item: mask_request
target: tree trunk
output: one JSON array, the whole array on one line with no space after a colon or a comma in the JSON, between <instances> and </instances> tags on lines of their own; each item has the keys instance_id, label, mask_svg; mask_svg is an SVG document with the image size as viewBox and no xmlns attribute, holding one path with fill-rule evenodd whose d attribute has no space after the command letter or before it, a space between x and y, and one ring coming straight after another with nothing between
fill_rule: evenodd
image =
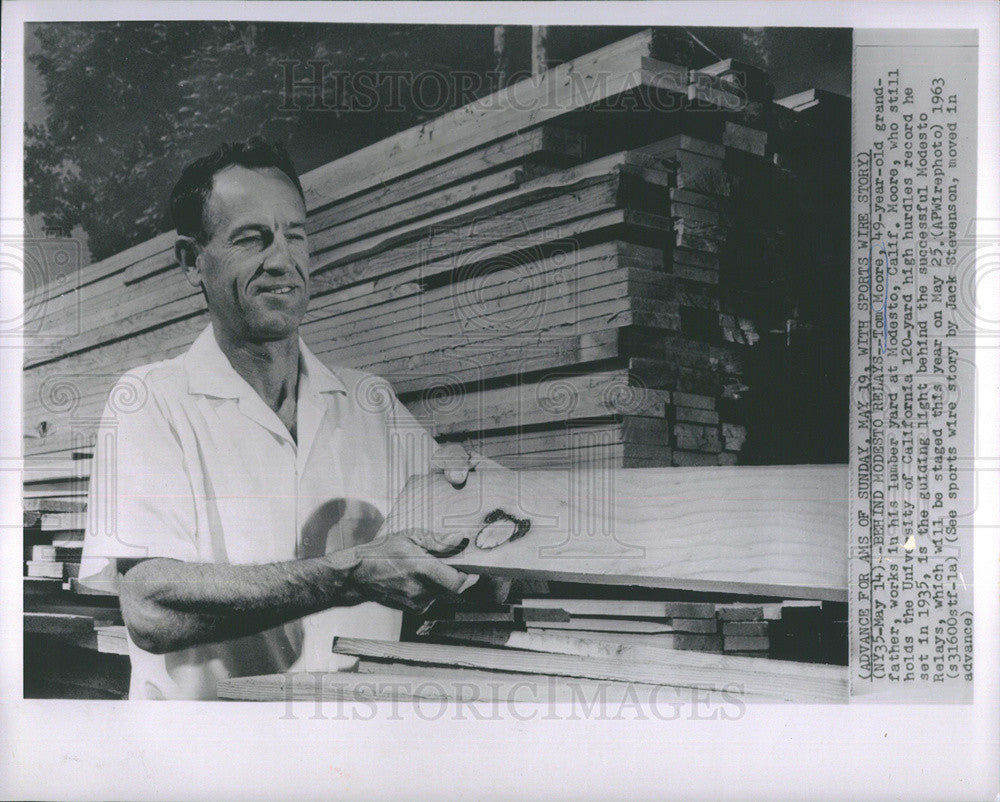
<instances>
[{"instance_id":1,"label":"tree trunk","mask_svg":"<svg viewBox=\"0 0 1000 802\"><path fill-rule=\"evenodd\" d=\"M498 88L502 88L507 85L510 78L511 71L510 66L510 55L507 34L507 26L494 26L493 50L494 48L494 70L497 76L497 82Z\"/></svg>"},{"instance_id":2,"label":"tree trunk","mask_svg":"<svg viewBox=\"0 0 1000 802\"><path fill-rule=\"evenodd\" d=\"M548 69L548 41L549 31L548 26L532 26L532 75L537 76Z\"/></svg>"}]
</instances>

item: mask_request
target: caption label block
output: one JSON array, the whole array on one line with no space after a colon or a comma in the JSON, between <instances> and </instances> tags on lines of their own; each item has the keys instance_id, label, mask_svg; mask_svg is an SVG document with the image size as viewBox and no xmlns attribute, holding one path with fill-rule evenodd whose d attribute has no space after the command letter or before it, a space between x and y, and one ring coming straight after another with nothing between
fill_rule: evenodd
<instances>
[{"instance_id":1,"label":"caption label block","mask_svg":"<svg viewBox=\"0 0 1000 802\"><path fill-rule=\"evenodd\" d=\"M851 697L876 701L971 702L973 657L972 542L974 419L974 250L976 179L976 32L856 30L855 35L853 105L853 195L851 475Z\"/></svg>"}]
</instances>

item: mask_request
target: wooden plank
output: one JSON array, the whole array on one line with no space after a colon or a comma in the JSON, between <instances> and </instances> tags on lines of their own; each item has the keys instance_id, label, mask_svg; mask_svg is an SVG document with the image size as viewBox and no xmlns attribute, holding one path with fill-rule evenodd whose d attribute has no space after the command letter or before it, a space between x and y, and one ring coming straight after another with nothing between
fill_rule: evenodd
<instances>
[{"instance_id":1,"label":"wooden plank","mask_svg":"<svg viewBox=\"0 0 1000 802\"><path fill-rule=\"evenodd\" d=\"M665 401L660 391L630 386L627 370L597 372L576 376L560 375L507 388L494 388L462 394L459 403L444 408L438 399L422 397L407 404L412 414L435 435L473 432L486 430L564 421L576 418L602 417L615 414L660 417L665 416Z\"/></svg>"},{"instance_id":2,"label":"wooden plank","mask_svg":"<svg viewBox=\"0 0 1000 802\"><path fill-rule=\"evenodd\" d=\"M590 469L598 467L605 469L661 468L671 465L672 455L662 454L652 457L632 454L629 444L612 446L606 450L593 450L592 455L578 451L556 451L498 457L496 461L504 467L514 470L543 470Z\"/></svg>"},{"instance_id":3,"label":"wooden plank","mask_svg":"<svg viewBox=\"0 0 1000 802\"><path fill-rule=\"evenodd\" d=\"M707 79L714 85L734 91L738 90L744 92L748 100L762 101L770 101L773 95L773 91L766 72L758 67L732 58L727 58L693 72L694 79Z\"/></svg>"},{"instance_id":4,"label":"wooden plank","mask_svg":"<svg viewBox=\"0 0 1000 802\"><path fill-rule=\"evenodd\" d=\"M58 548L70 548L79 546L82 542L84 538L84 529L78 529L76 530L65 530L51 534L52 539L51 544Z\"/></svg>"},{"instance_id":5,"label":"wooden plank","mask_svg":"<svg viewBox=\"0 0 1000 802\"><path fill-rule=\"evenodd\" d=\"M640 646L645 645L666 649L687 651L686 650L716 653L722 652L722 636L717 634L678 632L665 633L649 632L611 632L604 630L572 630L581 638L591 640L599 640L618 643L623 646L632 645ZM553 628L548 628L549 633L559 631ZM634 638L634 641L627 641L626 638Z\"/></svg>"},{"instance_id":6,"label":"wooden plank","mask_svg":"<svg viewBox=\"0 0 1000 802\"><path fill-rule=\"evenodd\" d=\"M85 476L71 480L60 480L49 482L33 482L24 486L23 496L31 498L43 497L70 498L86 497L88 488L88 480Z\"/></svg>"},{"instance_id":7,"label":"wooden plank","mask_svg":"<svg viewBox=\"0 0 1000 802\"><path fill-rule=\"evenodd\" d=\"M113 591L103 590L97 589L81 584L78 578L71 578L69 582L69 589L75 596L98 597L103 597L103 601L113 600L117 600L118 594ZM87 599L90 601L96 599Z\"/></svg>"},{"instance_id":8,"label":"wooden plank","mask_svg":"<svg viewBox=\"0 0 1000 802\"><path fill-rule=\"evenodd\" d=\"M725 637L736 636L765 637L768 633L768 621L727 621L722 623L722 632Z\"/></svg>"},{"instance_id":9,"label":"wooden plank","mask_svg":"<svg viewBox=\"0 0 1000 802\"><path fill-rule=\"evenodd\" d=\"M551 284L506 294L504 285L482 288L480 297L472 301L456 300L456 296L437 298L443 306L428 302L426 317L418 307L395 327L392 321L372 321L372 328L346 324L340 329L331 321L332 346L323 352L335 360L384 365L388 361L420 357L424 354L456 345L480 345L477 363L487 362L483 345L498 346L501 338L506 346L534 345L537 352L547 339L579 333L585 328L594 331L621 328L619 317L646 319L656 318L660 328L669 331L681 331L682 322L680 301L669 297L670 276L661 276L659 285L646 284L633 268L623 268L568 280L568 286L561 286L558 278ZM337 330L346 332L343 338L337 338Z\"/></svg>"},{"instance_id":10,"label":"wooden plank","mask_svg":"<svg viewBox=\"0 0 1000 802\"><path fill-rule=\"evenodd\" d=\"M724 651L765 651L769 650L770 640L767 636L725 636L723 640L723 647Z\"/></svg>"},{"instance_id":11,"label":"wooden plank","mask_svg":"<svg viewBox=\"0 0 1000 802\"><path fill-rule=\"evenodd\" d=\"M27 562L27 576L64 579L67 575L64 563L52 561L41 561L31 560Z\"/></svg>"},{"instance_id":12,"label":"wooden plank","mask_svg":"<svg viewBox=\"0 0 1000 802\"><path fill-rule=\"evenodd\" d=\"M813 88L797 93L793 94L780 99L775 99L773 103L793 111L803 107L807 108L818 102L820 95L819 91Z\"/></svg>"},{"instance_id":13,"label":"wooden plank","mask_svg":"<svg viewBox=\"0 0 1000 802\"><path fill-rule=\"evenodd\" d=\"M48 343L30 352L28 356L28 365L34 364L70 353L77 353L96 346L126 331L133 335L170 322L201 314L203 303L199 295L188 292L165 304L157 305L150 309L138 309L132 317L124 321L114 321L106 326L90 330L83 336L76 336L52 343ZM480 245L483 241L481 237L471 237L471 246ZM323 285L323 277L321 274L315 282L320 290ZM426 256L426 251L421 247L415 257ZM178 282L179 287L184 282Z\"/></svg>"},{"instance_id":14,"label":"wooden plank","mask_svg":"<svg viewBox=\"0 0 1000 802\"><path fill-rule=\"evenodd\" d=\"M503 622L492 622L448 621L436 620L424 622L417 630L416 637L450 641L465 641L498 646L506 646L511 634L518 629L521 625L513 621Z\"/></svg>"},{"instance_id":15,"label":"wooden plank","mask_svg":"<svg viewBox=\"0 0 1000 802\"><path fill-rule=\"evenodd\" d=\"M572 615L656 618L670 619L675 617L709 619L715 617L715 604L702 602L625 600L540 598L526 598L519 603L522 608L560 609Z\"/></svg>"},{"instance_id":16,"label":"wooden plank","mask_svg":"<svg viewBox=\"0 0 1000 802\"><path fill-rule=\"evenodd\" d=\"M176 265L171 250L160 255L156 263L160 268L155 275L155 279L145 282L140 286L129 286L122 281L128 274L115 274L65 293L44 297L32 314L40 316L39 331L50 337L57 332L71 335L80 334L109 322L114 311L115 304L108 302L114 299L123 303L124 308L130 308L144 297L161 293L169 281L182 277L179 270L172 276L166 275L166 269ZM182 289L174 286L172 295L161 302L172 300ZM146 303L138 308L148 308L156 304Z\"/></svg>"},{"instance_id":17,"label":"wooden plank","mask_svg":"<svg viewBox=\"0 0 1000 802\"><path fill-rule=\"evenodd\" d=\"M555 623L546 623L544 632L534 628L524 631L502 626L436 621L424 624L418 632L418 636L461 643L486 645L531 651L599 657L616 657L621 651L624 645L619 636L637 634L629 632L610 632L599 629L589 630L560 630ZM638 635L646 640L639 643L665 649L693 650L719 653L723 650L721 636L690 633L657 632Z\"/></svg>"},{"instance_id":18,"label":"wooden plank","mask_svg":"<svg viewBox=\"0 0 1000 802\"><path fill-rule=\"evenodd\" d=\"M463 384L478 385L491 379L504 378L521 381L553 369L572 369L577 365L581 372L590 369L589 363L619 358L616 329L589 331L603 323L599 321L581 321L576 335L544 337L539 344L529 344L520 339L509 341L499 338L494 342L496 359L488 359L487 345L481 341L430 350L421 355L383 360L374 355L360 360L359 367L388 379L404 402L417 393L433 392L435 388L448 387L454 388Z\"/></svg>"},{"instance_id":19,"label":"wooden plank","mask_svg":"<svg viewBox=\"0 0 1000 802\"><path fill-rule=\"evenodd\" d=\"M361 303L374 306L397 297L398 289L454 271L459 266L464 271L473 270L483 264L525 257L545 249L578 250L582 241L593 241L603 233L614 230L635 232L646 237L661 234L663 243L667 242L666 232L673 229L670 218L630 209L608 209L591 215L567 220L553 220L540 232L533 232L523 224L515 236L510 236L510 231L500 233L496 241L489 241L471 229L468 233L473 239L471 250L457 231L450 237L439 234L426 242L425 258L419 259L410 266L397 269L387 276L377 276L359 283L342 283L329 290L316 292L305 321L310 321L338 313L352 303ZM322 280L328 283L332 280L329 275ZM460 254L460 264L455 263Z\"/></svg>"},{"instance_id":20,"label":"wooden plank","mask_svg":"<svg viewBox=\"0 0 1000 802\"><path fill-rule=\"evenodd\" d=\"M408 331L420 331L422 340L432 339L438 330L465 338L483 330L500 331L499 320L513 326L530 324L542 328L547 317L553 317L548 308L558 300L583 306L587 299L579 297L588 289L599 289L618 283L659 282L664 287L704 295L700 288L688 286L665 273L656 271L655 267L662 264L662 252L618 241L612 241L576 250L539 257L530 255L511 264L495 268L467 269L461 264L455 280L441 286L430 284L433 273L415 281L388 285L382 302L369 305L364 298L322 308L328 320L310 325L310 336L334 338L345 346L363 342L390 345L406 340ZM451 330L461 326L457 334Z\"/></svg>"},{"instance_id":21,"label":"wooden plank","mask_svg":"<svg viewBox=\"0 0 1000 802\"><path fill-rule=\"evenodd\" d=\"M838 601L846 601L846 468L842 466L749 466L732 468L595 471L509 471L486 468L472 473L463 489L454 489L440 477L417 477L402 492L386 526L400 531L417 526L428 527L456 543L467 538L470 545L447 561L468 572L586 582L594 582ZM526 536L485 549L475 543L486 516L498 509L532 523Z\"/></svg>"},{"instance_id":22,"label":"wooden plank","mask_svg":"<svg viewBox=\"0 0 1000 802\"><path fill-rule=\"evenodd\" d=\"M123 625L123 620L118 607L110 607L97 604L88 604L89 599L78 599L70 592L66 592L60 587L56 589L56 597L27 597L24 602L25 612L51 616L68 616L76 618L84 618L102 625Z\"/></svg>"},{"instance_id":23,"label":"wooden plank","mask_svg":"<svg viewBox=\"0 0 1000 802\"><path fill-rule=\"evenodd\" d=\"M554 369L573 369L576 365L581 372L591 369L588 363L603 362L621 357L622 347L618 332L625 326L609 328L602 319L589 319L578 322L575 333L562 333L566 330L547 332L535 343L525 342L523 337L495 338L492 352L488 343L475 341L464 344L451 342L445 347L429 346L423 354L382 359L375 355L362 360L360 367L388 379L402 399L445 386L453 388L465 384L475 385L502 377L523 381Z\"/></svg>"},{"instance_id":24,"label":"wooden plank","mask_svg":"<svg viewBox=\"0 0 1000 802\"><path fill-rule=\"evenodd\" d=\"M710 656L699 665L693 661L672 659L672 655L683 653L662 649L642 649L638 647L624 647L616 658L581 657L574 655L546 654L473 647L402 643L344 638L334 639L333 652L374 659L539 674L551 674L603 680L711 688L720 691L741 686L746 692L791 701L847 701L847 670L837 671L824 667L822 672L794 664L778 667L751 665L741 662L751 658L728 658L741 663L714 662Z\"/></svg>"},{"instance_id":25,"label":"wooden plank","mask_svg":"<svg viewBox=\"0 0 1000 802\"><path fill-rule=\"evenodd\" d=\"M127 655L129 654L125 625L96 626L95 629L97 641L96 645L99 652Z\"/></svg>"},{"instance_id":26,"label":"wooden plank","mask_svg":"<svg viewBox=\"0 0 1000 802\"><path fill-rule=\"evenodd\" d=\"M633 646L650 647L669 650L689 650L722 654L721 638L717 636L705 641L704 636L697 633L633 633L589 631L576 630L572 635L586 641L612 645L615 649ZM564 637L567 631L548 628L546 623L527 626L527 632L531 634Z\"/></svg>"},{"instance_id":27,"label":"wooden plank","mask_svg":"<svg viewBox=\"0 0 1000 802\"><path fill-rule=\"evenodd\" d=\"M619 619L603 617L572 616L569 622L551 622L546 625L548 629L598 631L611 633L624 632L651 634L671 633L675 631L670 621L650 621L634 619Z\"/></svg>"},{"instance_id":28,"label":"wooden plank","mask_svg":"<svg viewBox=\"0 0 1000 802\"><path fill-rule=\"evenodd\" d=\"M605 698L603 688L607 688L607 701L616 701L621 693L634 700L637 694L652 693L654 700L692 700L692 689L680 686L623 683L605 680L598 681L555 675L542 675L386 661L359 659L356 670L361 675L399 675L431 681L468 682L491 685L497 681L509 681L537 691L540 699L551 698L580 703L584 698L600 701ZM749 701L778 702L772 697L763 697L745 692L738 694L739 698ZM719 695L703 686L697 692L698 696L706 694L713 699L721 699ZM633 636L653 638L657 636ZM762 662L758 657L754 662Z\"/></svg>"},{"instance_id":29,"label":"wooden plank","mask_svg":"<svg viewBox=\"0 0 1000 802\"><path fill-rule=\"evenodd\" d=\"M86 508L86 501L67 500L54 498L36 497L31 498L22 498L22 504L25 512L32 511L44 514L44 513L83 512Z\"/></svg>"},{"instance_id":30,"label":"wooden plank","mask_svg":"<svg viewBox=\"0 0 1000 802\"><path fill-rule=\"evenodd\" d=\"M722 140L724 145L744 151L760 157L765 157L767 146L767 132L747 127L727 120Z\"/></svg>"},{"instance_id":31,"label":"wooden plank","mask_svg":"<svg viewBox=\"0 0 1000 802\"><path fill-rule=\"evenodd\" d=\"M489 445L474 450L506 466L519 465L526 469L543 465L551 465L561 460L564 468L579 467L627 467L623 461L638 459L657 462L660 466L670 466L672 457L672 449L664 446L645 446L638 444L611 441L592 444L546 447L544 443L540 445L536 442L530 445L522 443L508 449L500 449Z\"/></svg>"},{"instance_id":32,"label":"wooden plank","mask_svg":"<svg viewBox=\"0 0 1000 802\"><path fill-rule=\"evenodd\" d=\"M86 517L82 512L46 512L41 515L41 531L58 531L72 529L80 529L85 527Z\"/></svg>"},{"instance_id":33,"label":"wooden plank","mask_svg":"<svg viewBox=\"0 0 1000 802\"><path fill-rule=\"evenodd\" d=\"M83 471L86 466L84 461L68 460L50 461L36 460L25 460L23 464L23 482L28 488L37 483L70 482L83 475Z\"/></svg>"},{"instance_id":34,"label":"wooden plank","mask_svg":"<svg viewBox=\"0 0 1000 802\"><path fill-rule=\"evenodd\" d=\"M370 219L392 210L393 216L408 217L414 213L399 214L401 206L468 182L509 168L540 164L567 165L582 158L584 153L584 138L581 132L551 126L545 126L519 133L459 157L353 197L341 203L336 203L308 217L307 232L311 235L320 230L365 218Z\"/></svg>"},{"instance_id":35,"label":"wooden plank","mask_svg":"<svg viewBox=\"0 0 1000 802\"><path fill-rule=\"evenodd\" d=\"M606 422L596 421L582 425L557 425L553 428L530 431L518 431L502 434L493 434L476 438L468 444L488 456L495 454L504 455L530 454L553 450L583 450L595 447L607 447L614 444L624 444L640 446L652 453L664 453L668 451L669 431L667 420L626 415L623 420L610 419Z\"/></svg>"},{"instance_id":36,"label":"wooden plank","mask_svg":"<svg viewBox=\"0 0 1000 802\"><path fill-rule=\"evenodd\" d=\"M403 335L405 329L426 331L424 338L430 338L436 324L463 322L472 334L487 328L503 334L499 319L508 319L514 330L544 319L547 306L560 298L588 303L581 293L620 283L651 298L673 301L687 306L718 310L718 298L700 285L679 279L663 271L663 251L614 240L578 250L560 251L544 257L527 254L512 263L470 269L461 264L457 273L441 286L430 277L385 286L369 307L363 298L321 308L308 329L312 337L333 336L347 344ZM319 317L330 319L320 324Z\"/></svg>"},{"instance_id":37,"label":"wooden plank","mask_svg":"<svg viewBox=\"0 0 1000 802\"><path fill-rule=\"evenodd\" d=\"M23 617L24 632L60 636L84 636L92 634L94 629L94 619L88 616L60 613L24 612Z\"/></svg>"},{"instance_id":38,"label":"wooden plank","mask_svg":"<svg viewBox=\"0 0 1000 802\"><path fill-rule=\"evenodd\" d=\"M426 338L418 328L408 343L399 341L389 353L370 343L360 343L341 348L334 343L321 352L331 362L359 367L396 382L422 376L431 381L399 388L399 394L436 387L443 378L450 386L525 373L553 372L547 368L563 368L567 371L587 372L584 363L624 356L613 348L613 331L636 325L658 326L663 332L676 331L682 324L679 305L669 301L637 298L614 286L580 294L578 298L582 303L574 308L565 299L558 310L547 304L541 319L547 325L538 328L533 320L530 326L511 326L505 337L497 324L479 331L470 323L468 337L461 337L445 328ZM680 389L704 389L703 384L715 388L719 383L713 364L706 357L699 367L705 375L688 377L684 369L670 374L670 382ZM443 364L432 360L427 355L450 350L454 357ZM564 362L546 353L548 349L563 353ZM495 361L488 357L500 351ZM649 385L661 389L666 385ZM423 341L421 348L414 340Z\"/></svg>"},{"instance_id":39,"label":"wooden plank","mask_svg":"<svg viewBox=\"0 0 1000 802\"><path fill-rule=\"evenodd\" d=\"M746 621L761 620L763 617L763 609L761 605L755 605L751 604L747 605L733 604L735 605L725 605L717 607L717 616L720 621Z\"/></svg>"},{"instance_id":40,"label":"wooden plank","mask_svg":"<svg viewBox=\"0 0 1000 802\"><path fill-rule=\"evenodd\" d=\"M450 619L439 618L436 620L449 620L462 623L513 623L517 621L514 610L507 608L500 610L465 610L459 609L455 611Z\"/></svg>"},{"instance_id":41,"label":"wooden plank","mask_svg":"<svg viewBox=\"0 0 1000 802\"><path fill-rule=\"evenodd\" d=\"M81 547L59 547L48 544L41 544L32 546L32 561L39 561L49 560L53 561L79 561L81 556Z\"/></svg>"},{"instance_id":42,"label":"wooden plank","mask_svg":"<svg viewBox=\"0 0 1000 802\"><path fill-rule=\"evenodd\" d=\"M62 589L62 580L58 578L44 577L32 577L26 576L22 578L25 601L26 605L29 599L33 597L40 597L44 599L54 594L58 594Z\"/></svg>"},{"instance_id":43,"label":"wooden plank","mask_svg":"<svg viewBox=\"0 0 1000 802\"><path fill-rule=\"evenodd\" d=\"M308 208L312 209L386 183L534 125L547 122L590 103L595 103L643 85L677 91L687 84L687 69L643 59L657 56L657 34L648 30L547 71L539 80L526 80L428 122L416 126L307 173L302 177Z\"/></svg>"},{"instance_id":44,"label":"wooden plank","mask_svg":"<svg viewBox=\"0 0 1000 802\"><path fill-rule=\"evenodd\" d=\"M428 670L417 666L380 663L358 672L306 672L223 679L217 685L218 698L245 701L298 701L316 704L328 702L421 701L473 703L518 703L526 705L583 704L596 716L614 716L622 705L648 704L658 706L666 716L675 704L694 700L689 688L606 681L595 682L584 679L438 667ZM770 698L735 693L729 688L726 694L698 689L698 704L724 705L730 709L737 698L749 701L774 701Z\"/></svg>"},{"instance_id":45,"label":"wooden plank","mask_svg":"<svg viewBox=\"0 0 1000 802\"><path fill-rule=\"evenodd\" d=\"M74 281L69 291L78 291L93 283L108 279L123 272L130 266L142 260L172 253L176 236L174 231L163 233L98 262L82 267L78 274L78 281Z\"/></svg>"},{"instance_id":46,"label":"wooden plank","mask_svg":"<svg viewBox=\"0 0 1000 802\"><path fill-rule=\"evenodd\" d=\"M523 226L512 231L499 226L496 219L528 205L550 205L553 198L581 193L586 189L603 187L613 200L612 206L623 205L626 193L648 198L652 192L656 200L650 207L664 203L672 181L664 164L657 158L631 152L621 152L526 182L516 189L417 221L340 247L336 239L319 232L313 237L314 284L318 287L333 280L328 274L333 268L365 259L436 234L440 238L446 230L467 228L474 239L468 247L482 246L493 233L518 234L530 229ZM362 271L357 265L350 268L353 281L367 280L391 272L390 265L366 265ZM460 233L450 238L445 255L454 253L454 246L462 240ZM547 208L551 222L572 218L561 210L555 215ZM578 217L603 210L582 205ZM426 262L436 256L424 246L421 255ZM657 187L654 193L648 187Z\"/></svg>"},{"instance_id":47,"label":"wooden plank","mask_svg":"<svg viewBox=\"0 0 1000 802\"><path fill-rule=\"evenodd\" d=\"M535 178L555 171L555 168L544 169L541 165L518 165L472 178L454 186L444 188L432 193L405 200L374 213L336 224L328 220L322 228L316 227L309 232L319 248L334 242L341 246L379 232L410 224L414 221L512 190Z\"/></svg>"},{"instance_id":48,"label":"wooden plank","mask_svg":"<svg viewBox=\"0 0 1000 802\"><path fill-rule=\"evenodd\" d=\"M591 425L562 425L535 431L515 431L510 433L485 435L468 440L468 445L486 456L513 456L543 453L549 451L582 451L593 448L609 448L614 445L642 445L656 453L666 453L670 449L665 445L668 439L666 420L628 416L631 426L618 422L595 422ZM642 429L637 435L634 424L640 420L661 426L657 429ZM633 438L642 438L642 431L650 432L647 439L634 442Z\"/></svg>"},{"instance_id":49,"label":"wooden plank","mask_svg":"<svg viewBox=\"0 0 1000 802\"><path fill-rule=\"evenodd\" d=\"M718 623L712 619L696 618L671 618L671 624L675 631L680 632L714 634L718 632Z\"/></svg>"},{"instance_id":50,"label":"wooden plank","mask_svg":"<svg viewBox=\"0 0 1000 802\"><path fill-rule=\"evenodd\" d=\"M389 350L387 342L382 339L375 345L344 349L331 345L330 350L318 352L337 361L350 361L394 379L394 372L403 367L411 370L425 363L422 359L415 363L410 358L419 356L429 344L411 336L400 334L388 342L400 342L404 352ZM519 362L537 369L559 366L561 358L566 365L591 359L602 359L617 355L617 350L610 350L599 344L592 354L581 352L577 354L568 353L559 359L543 357L536 365L537 347L526 346L524 357L517 357L510 366L512 373ZM445 349L454 355L468 353L473 363L467 374L470 380L489 378L507 374L499 367L506 363L485 361L485 370L479 367L484 363L482 348L473 344L479 340L474 340L457 350L453 345ZM81 409L92 410L96 417L103 405L111 377L97 376L92 381L82 376L80 380ZM624 274L599 272L595 281L610 280L619 275L630 283L635 278L644 278L647 272L629 268ZM664 283L664 287L648 289L647 295L654 295L660 292L669 295L669 276L656 275L658 280ZM567 299L567 303L586 301L591 296L581 280L580 291ZM651 285L635 283L620 291L623 297L639 293L641 288L650 288ZM456 381L457 371L435 365L438 370L434 375L449 375L449 380ZM28 405L24 413L28 419L46 414L33 405ZM492 349L496 346L496 339L484 331L479 338ZM384 357L376 362L363 360L368 349ZM429 385L418 382L417 386L396 387L402 393L412 389L424 389ZM577 308L581 316L588 314L589 305L585 303ZM571 350L579 350L578 340L569 340L567 346ZM463 330L463 325L454 320L455 337ZM551 303L546 305L546 312L553 315L558 311ZM577 328L584 327L590 318L577 319ZM508 357L512 343L505 346L504 352ZM449 314L445 311L442 318L447 320ZM469 368L469 361L460 367ZM88 389L92 385L95 389Z\"/></svg>"},{"instance_id":51,"label":"wooden plank","mask_svg":"<svg viewBox=\"0 0 1000 802\"><path fill-rule=\"evenodd\" d=\"M698 156L721 162L725 156L725 149L720 144L682 133L654 142L637 149L636 152L648 155L652 155L662 158L692 158Z\"/></svg>"}]
</instances>

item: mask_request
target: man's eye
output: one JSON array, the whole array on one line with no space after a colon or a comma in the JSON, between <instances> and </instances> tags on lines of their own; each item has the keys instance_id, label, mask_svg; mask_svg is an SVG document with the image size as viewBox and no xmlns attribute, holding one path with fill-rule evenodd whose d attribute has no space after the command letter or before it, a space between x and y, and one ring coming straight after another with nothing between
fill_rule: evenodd
<instances>
[{"instance_id":1,"label":"man's eye","mask_svg":"<svg viewBox=\"0 0 1000 802\"><path fill-rule=\"evenodd\" d=\"M238 238L233 243L238 246L254 246L259 245L262 240L260 235L255 234L253 235L245 235Z\"/></svg>"}]
</instances>

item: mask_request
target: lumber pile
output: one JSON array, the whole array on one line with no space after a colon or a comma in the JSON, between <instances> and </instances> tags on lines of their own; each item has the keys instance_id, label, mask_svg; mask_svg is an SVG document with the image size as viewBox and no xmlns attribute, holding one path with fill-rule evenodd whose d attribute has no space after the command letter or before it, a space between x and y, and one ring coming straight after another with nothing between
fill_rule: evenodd
<instances>
[{"instance_id":1,"label":"lumber pile","mask_svg":"<svg viewBox=\"0 0 1000 802\"><path fill-rule=\"evenodd\" d=\"M821 662L806 642L810 632L822 632L821 625L835 614L819 601L790 600L752 604L744 602L668 601L618 599L562 599L543 597L482 609L437 609L418 628L415 637L433 642L478 644L542 651L572 647L566 640L581 641L598 651L625 645L640 645L658 648ZM797 632L787 625L792 620L801 625ZM813 624L813 630L801 631L805 622ZM771 633L776 634L773 650Z\"/></svg>"},{"instance_id":2,"label":"lumber pile","mask_svg":"<svg viewBox=\"0 0 1000 802\"><path fill-rule=\"evenodd\" d=\"M25 638L25 698L87 698L120 699L127 697L129 666L123 622L116 595L85 589L78 582L85 523L90 451L80 450L77 459L26 461L24 473L23 516L24 581L23 631Z\"/></svg>"},{"instance_id":3,"label":"lumber pile","mask_svg":"<svg viewBox=\"0 0 1000 802\"><path fill-rule=\"evenodd\" d=\"M25 577L48 578L67 584L78 576L85 523L85 514L89 467L89 460L67 460L29 461L25 463L23 509Z\"/></svg>"},{"instance_id":4,"label":"lumber pile","mask_svg":"<svg viewBox=\"0 0 1000 802\"><path fill-rule=\"evenodd\" d=\"M320 672L229 679L218 683L219 698L251 700L401 700L426 699L492 702L524 701L529 703L580 702L600 697L604 701L631 699L633 705L657 698L661 690L674 691L681 702L685 691L697 690L710 703L736 699L766 702L845 702L849 693L846 667L768 661L755 658L663 649L653 646L621 645L564 637L563 644L542 652L521 648L492 648L337 638L333 645L334 652L361 658L356 673Z\"/></svg>"},{"instance_id":5,"label":"lumber pile","mask_svg":"<svg viewBox=\"0 0 1000 802\"><path fill-rule=\"evenodd\" d=\"M359 367L386 377L439 439L462 441L512 467L557 467L590 462L635 467L846 461L846 452L829 437L829 389L847 368L832 345L819 361L814 349L847 320L816 265L837 255L843 232L802 224L802 198L815 206L808 220L842 221L834 212L845 199L816 187L838 168L846 176L848 152L833 133L848 120L835 97L819 92L774 102L766 73L730 59L714 64L669 64L656 31L646 31L350 155L304 175L313 271L313 300L302 336L326 364ZM183 280L174 262L171 236L166 234L83 270L75 287L60 287L35 313L47 321L77 319L79 331L30 343L26 355L26 453L61 458L89 444L111 385L124 369L182 352L207 322L202 297ZM818 175L808 154L825 145L827 172ZM141 398L141 388L122 388L121 408Z\"/></svg>"}]
</instances>

